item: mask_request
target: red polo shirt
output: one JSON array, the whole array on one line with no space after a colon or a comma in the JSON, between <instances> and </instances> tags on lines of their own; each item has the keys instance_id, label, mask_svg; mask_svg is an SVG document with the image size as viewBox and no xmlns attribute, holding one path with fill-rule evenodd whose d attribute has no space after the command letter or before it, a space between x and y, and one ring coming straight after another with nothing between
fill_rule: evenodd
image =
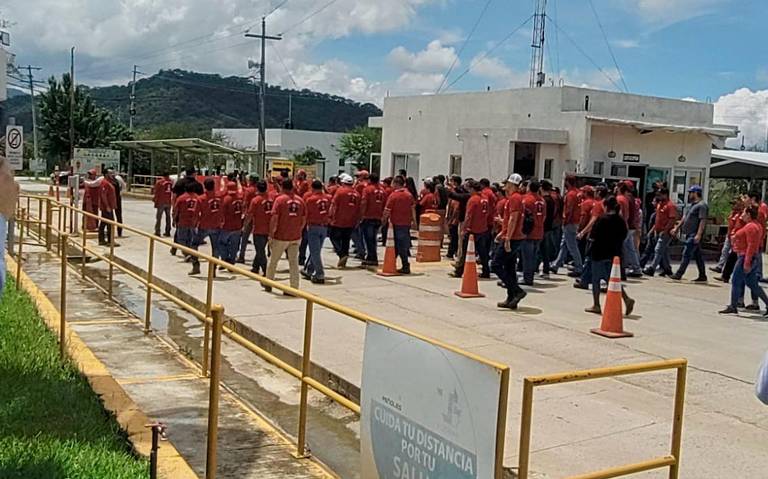
<instances>
[{"instance_id":1,"label":"red polo shirt","mask_svg":"<svg viewBox=\"0 0 768 479\"><path fill-rule=\"evenodd\" d=\"M595 200L592 198L584 197L579 206L580 213L579 226L578 230L582 230L589 222L594 204Z\"/></svg>"},{"instance_id":2,"label":"red polo shirt","mask_svg":"<svg viewBox=\"0 0 768 479\"><path fill-rule=\"evenodd\" d=\"M173 183L170 179L164 178L160 178L155 184L153 188L153 199L155 207L172 205L172 193Z\"/></svg>"},{"instance_id":3,"label":"red polo shirt","mask_svg":"<svg viewBox=\"0 0 768 479\"><path fill-rule=\"evenodd\" d=\"M111 212L115 210L117 201L116 196L116 190L114 186L107 178L103 178L100 183L99 194L99 201L100 209L103 211Z\"/></svg>"},{"instance_id":4,"label":"red polo shirt","mask_svg":"<svg viewBox=\"0 0 768 479\"><path fill-rule=\"evenodd\" d=\"M330 195L323 192L311 192L304 196L307 213L307 225L312 226L327 226L330 220L329 215L332 198Z\"/></svg>"},{"instance_id":5,"label":"red polo shirt","mask_svg":"<svg viewBox=\"0 0 768 479\"><path fill-rule=\"evenodd\" d=\"M356 226L359 220L360 212L360 197L356 191L351 187L347 185L342 185L336 192L332 201L332 209L331 226L343 228L352 228Z\"/></svg>"},{"instance_id":6,"label":"red polo shirt","mask_svg":"<svg viewBox=\"0 0 768 479\"><path fill-rule=\"evenodd\" d=\"M252 200L249 206L248 215L252 221L252 231L254 235L267 236L269 233L269 229L270 217L273 205L273 196L267 192L262 193L258 193Z\"/></svg>"},{"instance_id":7,"label":"red polo shirt","mask_svg":"<svg viewBox=\"0 0 768 479\"><path fill-rule=\"evenodd\" d=\"M578 224L580 221L580 212L578 202L578 190L575 188L570 188L566 194L564 200L563 223L567 225L570 224Z\"/></svg>"},{"instance_id":8,"label":"red polo shirt","mask_svg":"<svg viewBox=\"0 0 768 479\"><path fill-rule=\"evenodd\" d=\"M222 203L224 220L222 229L226 231L236 231L242 229L244 208L242 197L236 192L229 192L223 199Z\"/></svg>"},{"instance_id":9,"label":"red polo shirt","mask_svg":"<svg viewBox=\"0 0 768 479\"><path fill-rule=\"evenodd\" d=\"M542 197L538 194L528 193L523 198L523 204L526 214L532 215L534 222L534 228L528 236L527 239L534 240L542 240L544 236L544 224L546 217L546 203Z\"/></svg>"},{"instance_id":10,"label":"red polo shirt","mask_svg":"<svg viewBox=\"0 0 768 479\"><path fill-rule=\"evenodd\" d=\"M630 219L630 201L628 197L622 194L620 194L615 196L620 208L620 214L623 219L628 223Z\"/></svg>"},{"instance_id":11,"label":"red polo shirt","mask_svg":"<svg viewBox=\"0 0 768 479\"><path fill-rule=\"evenodd\" d=\"M410 226L412 222L412 209L415 205L415 200L408 190L403 187L395 190L389 195L385 208L389 213L390 222L394 226Z\"/></svg>"},{"instance_id":12,"label":"red polo shirt","mask_svg":"<svg viewBox=\"0 0 768 479\"><path fill-rule=\"evenodd\" d=\"M187 192L176 198L175 208L174 208L177 219L177 227L190 228L196 227L198 223L200 215L200 200L196 194Z\"/></svg>"},{"instance_id":13,"label":"red polo shirt","mask_svg":"<svg viewBox=\"0 0 768 479\"><path fill-rule=\"evenodd\" d=\"M380 184L376 183L377 184L370 184L363 189L361 206L362 214L362 219L377 220L381 221L386 204L387 194Z\"/></svg>"},{"instance_id":14,"label":"red polo shirt","mask_svg":"<svg viewBox=\"0 0 768 479\"><path fill-rule=\"evenodd\" d=\"M488 230L488 217L491 210L488 200L484 195L477 193L473 193L468 200L466 207L466 212L464 224L465 233L469 233L477 235L486 233Z\"/></svg>"},{"instance_id":15,"label":"red polo shirt","mask_svg":"<svg viewBox=\"0 0 768 479\"><path fill-rule=\"evenodd\" d=\"M430 192L425 192L427 193L423 194L419 202L420 207L422 213L429 211L436 211L438 206L437 198L435 194Z\"/></svg>"},{"instance_id":16,"label":"red polo shirt","mask_svg":"<svg viewBox=\"0 0 768 479\"><path fill-rule=\"evenodd\" d=\"M223 202L223 196L221 193L214 191L206 191L204 195L198 197L200 202L201 215L199 225L200 229L220 229L224 223Z\"/></svg>"},{"instance_id":17,"label":"red polo shirt","mask_svg":"<svg viewBox=\"0 0 768 479\"><path fill-rule=\"evenodd\" d=\"M604 214L605 214L605 210L604 206L603 201L602 199L596 199L593 204L593 206L591 212L591 216L594 217L598 218Z\"/></svg>"},{"instance_id":18,"label":"red polo shirt","mask_svg":"<svg viewBox=\"0 0 768 479\"><path fill-rule=\"evenodd\" d=\"M297 241L301 239L302 233L306 219L306 207L302 198L292 192L279 195L275 200L272 209L272 217L277 219L277 224L273 239L281 241Z\"/></svg>"},{"instance_id":19,"label":"red polo shirt","mask_svg":"<svg viewBox=\"0 0 768 479\"><path fill-rule=\"evenodd\" d=\"M656 214L654 226L654 230L659 233L669 233L674 226L677 219L677 208L675 203L671 200L668 200L663 203L659 202L656 206Z\"/></svg>"},{"instance_id":20,"label":"red polo shirt","mask_svg":"<svg viewBox=\"0 0 768 479\"><path fill-rule=\"evenodd\" d=\"M503 221L502 239L519 240L525 239L525 235L522 233L523 217L523 213L522 196L518 191L508 196L508 200L505 206ZM508 229L510 219L514 213L519 213L519 215L515 230L510 232Z\"/></svg>"}]
</instances>

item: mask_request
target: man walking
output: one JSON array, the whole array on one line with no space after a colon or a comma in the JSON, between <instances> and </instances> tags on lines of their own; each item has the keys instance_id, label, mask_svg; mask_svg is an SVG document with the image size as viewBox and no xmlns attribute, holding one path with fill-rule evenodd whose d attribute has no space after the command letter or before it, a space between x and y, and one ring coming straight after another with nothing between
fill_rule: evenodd
<instances>
[{"instance_id":1,"label":"man walking","mask_svg":"<svg viewBox=\"0 0 768 479\"><path fill-rule=\"evenodd\" d=\"M502 225L502 230L496 238L496 250L493 256L492 268L499 278L507 292L506 300L497 304L498 308L517 309L519 302L528 294L518 285L517 274L517 256L522 241L525 237L522 232L523 214L522 198L518 190L523 180L519 174L512 174L505 183L505 187L508 199L505 207Z\"/></svg>"},{"instance_id":2,"label":"man walking","mask_svg":"<svg viewBox=\"0 0 768 479\"><path fill-rule=\"evenodd\" d=\"M482 193L483 187L479 182L472 181L467 183L470 191L470 197L467 202L465 220L463 224L461 253L456 262L455 271L449 274L453 277L459 278L463 276L468 244L470 235L474 236L475 249L481 265L481 278L490 278L490 268L489 264L491 237L488 222L491 209L489 202Z\"/></svg>"},{"instance_id":3,"label":"man walking","mask_svg":"<svg viewBox=\"0 0 768 479\"><path fill-rule=\"evenodd\" d=\"M282 255L287 252L289 265L290 285L293 289L298 289L300 284L300 277L298 261L299 247L303 230L306 222L306 207L303 199L294 193L294 186L292 180L286 178L282 184L281 193L274 201L270 219L270 236L271 254L267 271L267 278L274 281L278 262ZM266 291L271 291L271 287L265 287Z\"/></svg>"},{"instance_id":4,"label":"man walking","mask_svg":"<svg viewBox=\"0 0 768 479\"><path fill-rule=\"evenodd\" d=\"M257 193L252 200L248 208L247 216L251 218L253 239L255 254L252 266L251 271L257 274L262 274L266 275L267 269L267 257L266 250L269 238L269 233L270 217L273 206L273 198L272 194L268 192L268 183L264 180L257 182Z\"/></svg>"},{"instance_id":5,"label":"man walking","mask_svg":"<svg viewBox=\"0 0 768 479\"><path fill-rule=\"evenodd\" d=\"M529 286L533 286L534 282L534 275L537 268L539 248L544 236L544 225L546 217L546 203L539 193L540 185L538 181L531 181L528 185L528 192L524 195L522 199L524 211L523 232L526 236L522 244L523 274L523 284ZM550 259L545 256L544 264Z\"/></svg>"},{"instance_id":6,"label":"man walking","mask_svg":"<svg viewBox=\"0 0 768 479\"><path fill-rule=\"evenodd\" d=\"M761 256L760 247L764 237L764 225L758 221L759 212L757 205L750 205L743 211L742 220L745 225L733 234L732 247L738 258L733 272L730 303L724 310L720 311L721 314L734 314L738 313L737 307L744 295L745 286L749 288L755 301L760 297L768 308L768 296L759 284L758 277L757 262ZM767 310L764 316L768 316Z\"/></svg>"},{"instance_id":7,"label":"man walking","mask_svg":"<svg viewBox=\"0 0 768 479\"><path fill-rule=\"evenodd\" d=\"M330 213L331 220L329 233L336 249L336 253L339 259L336 267L340 269L346 267L349 255L350 243L354 229L358 225L360 212L360 197L353 187L353 178L345 173L340 176L341 185L333 197Z\"/></svg>"},{"instance_id":8,"label":"man walking","mask_svg":"<svg viewBox=\"0 0 768 479\"><path fill-rule=\"evenodd\" d=\"M329 222L329 214L332 197L323 191L323 183L317 179L312 182L312 190L306 195L305 200L307 215L307 225L305 229L309 248L309 255L305 263L302 275L314 284L325 284L324 269L322 259L322 249L324 241L327 236L327 226ZM374 252L375 250L375 237L374 239Z\"/></svg>"},{"instance_id":9,"label":"man walking","mask_svg":"<svg viewBox=\"0 0 768 479\"><path fill-rule=\"evenodd\" d=\"M382 223L382 218L386 204L387 194L379 182L379 176L375 173L370 175L368 184L363 190L361 202L361 217L362 219L360 228L362 233L363 243L365 244L366 256L363 262L363 266L378 266L377 243L376 239Z\"/></svg>"},{"instance_id":10,"label":"man walking","mask_svg":"<svg viewBox=\"0 0 768 479\"><path fill-rule=\"evenodd\" d=\"M696 263L698 271L698 276L693 282L707 282L706 267L701 249L701 243L708 216L708 206L702 199L702 189L699 185L690 186L688 199L691 204L686 213L680 225L676 226L671 232L674 237L680 227L684 240L684 249L681 263L676 273L669 277L674 280L681 280L691 260L694 259Z\"/></svg>"},{"instance_id":11,"label":"man walking","mask_svg":"<svg viewBox=\"0 0 768 479\"><path fill-rule=\"evenodd\" d=\"M99 193L100 197L99 203L102 218L114 221L115 217L114 212L117 205L116 191L111 179L115 172L111 169L107 169L105 173L103 181L101 181ZM99 221L98 238L99 245L107 245L112 243L116 246L112 233L114 230L113 226L103 221Z\"/></svg>"},{"instance_id":12,"label":"man walking","mask_svg":"<svg viewBox=\"0 0 768 479\"><path fill-rule=\"evenodd\" d=\"M227 182L227 193L222 202L224 221L220 238L220 252L223 260L234 265L238 252L243 223L243 200L238 191L236 182Z\"/></svg>"},{"instance_id":13,"label":"man walking","mask_svg":"<svg viewBox=\"0 0 768 479\"><path fill-rule=\"evenodd\" d=\"M153 200L156 211L156 216L154 230L155 236L160 236L161 230L162 217L165 216L165 231L163 236L170 237L171 227L171 212L173 189L173 183L170 179L168 172L164 172L161 178L159 178L153 187Z\"/></svg>"},{"instance_id":14,"label":"man walking","mask_svg":"<svg viewBox=\"0 0 768 479\"><path fill-rule=\"evenodd\" d=\"M177 198L174 207L174 220L176 227L176 242L193 250L197 250L198 246L198 234L197 229L200 218L200 200L198 196L194 191L195 187L193 183L187 183L185 192ZM193 267L189 275L196 275L200 273L200 268L199 259L195 256L191 254L191 259ZM184 256L189 256L185 252Z\"/></svg>"},{"instance_id":15,"label":"man walking","mask_svg":"<svg viewBox=\"0 0 768 479\"><path fill-rule=\"evenodd\" d=\"M410 250L410 227L416 225L416 203L414 197L405 187L405 181L403 177L399 176L393 180L394 191L390 194L386 204L382 221L391 223L393 229L396 255L401 258L401 268L397 270L398 273L406 275L411 273L409 262Z\"/></svg>"},{"instance_id":16,"label":"man walking","mask_svg":"<svg viewBox=\"0 0 768 479\"><path fill-rule=\"evenodd\" d=\"M672 238L672 231L677 220L677 208L675 203L669 199L669 189L662 187L657 193L655 221L651 229L648 234L648 242L653 241L650 239L656 237L653 260L652 264L645 269L644 273L649 276L653 276L660 266L662 271L662 276L670 276L672 273L668 248Z\"/></svg>"},{"instance_id":17,"label":"man walking","mask_svg":"<svg viewBox=\"0 0 768 479\"><path fill-rule=\"evenodd\" d=\"M577 234L581 216L579 206L579 192L576 186L576 177L573 175L568 175L565 179L566 194L564 199L563 216L563 233L558 256L555 262L553 270L556 272L558 268L563 267L569 254L573 260L573 272L580 275L582 268L582 256L578 246Z\"/></svg>"},{"instance_id":18,"label":"man walking","mask_svg":"<svg viewBox=\"0 0 768 479\"><path fill-rule=\"evenodd\" d=\"M247 215L244 215L238 256L236 262L243 264L245 263L245 255L251 232L253 227L251 217ZM259 178L252 174L248 179L248 185L242 189L243 207L243 211L246 212L250 204L257 192L257 185Z\"/></svg>"},{"instance_id":19,"label":"man walking","mask_svg":"<svg viewBox=\"0 0 768 479\"><path fill-rule=\"evenodd\" d=\"M223 202L223 195L217 190L214 178L206 178L204 181L204 195L200 197L200 205L201 213L198 230L198 244L202 244L207 237L210 243L213 257L221 259L222 255L220 248L220 236L224 221Z\"/></svg>"},{"instance_id":20,"label":"man walking","mask_svg":"<svg viewBox=\"0 0 768 479\"><path fill-rule=\"evenodd\" d=\"M634 188L630 180L618 182L616 189L616 199L620 208L620 214L627 224L628 230L624 245L623 265L627 277L638 277L642 276L638 251L635 243L637 231L637 226L636 222L638 214L634 199L631 195L631 188Z\"/></svg>"}]
</instances>

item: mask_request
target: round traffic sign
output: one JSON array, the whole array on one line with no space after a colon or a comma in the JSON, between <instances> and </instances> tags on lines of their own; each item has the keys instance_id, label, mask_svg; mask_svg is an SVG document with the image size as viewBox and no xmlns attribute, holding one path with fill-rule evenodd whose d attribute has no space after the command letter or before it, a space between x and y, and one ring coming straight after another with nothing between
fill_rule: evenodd
<instances>
[{"instance_id":1,"label":"round traffic sign","mask_svg":"<svg viewBox=\"0 0 768 479\"><path fill-rule=\"evenodd\" d=\"M12 149L17 149L21 147L22 137L21 130L14 128L9 130L7 141L8 141L8 146Z\"/></svg>"}]
</instances>

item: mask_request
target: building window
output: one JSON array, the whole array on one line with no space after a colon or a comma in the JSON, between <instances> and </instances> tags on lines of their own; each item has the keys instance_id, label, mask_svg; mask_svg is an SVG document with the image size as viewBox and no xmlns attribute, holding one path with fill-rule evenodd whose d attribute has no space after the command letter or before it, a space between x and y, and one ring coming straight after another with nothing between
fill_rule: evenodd
<instances>
[{"instance_id":1,"label":"building window","mask_svg":"<svg viewBox=\"0 0 768 479\"><path fill-rule=\"evenodd\" d=\"M614 164L611 168L611 176L624 178L628 177L628 169L627 165L618 165Z\"/></svg>"},{"instance_id":2,"label":"building window","mask_svg":"<svg viewBox=\"0 0 768 479\"><path fill-rule=\"evenodd\" d=\"M604 172L604 162L602 161L594 161L593 164L593 169L592 174L595 175L599 176L603 176Z\"/></svg>"},{"instance_id":3,"label":"building window","mask_svg":"<svg viewBox=\"0 0 768 479\"><path fill-rule=\"evenodd\" d=\"M544 160L544 169L543 178L546 179L551 180L552 178L552 171L554 159L549 158Z\"/></svg>"},{"instance_id":4,"label":"building window","mask_svg":"<svg viewBox=\"0 0 768 479\"><path fill-rule=\"evenodd\" d=\"M450 155L450 165L449 169L450 175L461 175L462 165L462 155Z\"/></svg>"},{"instance_id":5,"label":"building window","mask_svg":"<svg viewBox=\"0 0 768 479\"><path fill-rule=\"evenodd\" d=\"M407 176L411 176L415 178L419 178L419 174L420 154L416 153L405 154L401 153L392 153L392 176L397 175L399 170L406 170Z\"/></svg>"}]
</instances>

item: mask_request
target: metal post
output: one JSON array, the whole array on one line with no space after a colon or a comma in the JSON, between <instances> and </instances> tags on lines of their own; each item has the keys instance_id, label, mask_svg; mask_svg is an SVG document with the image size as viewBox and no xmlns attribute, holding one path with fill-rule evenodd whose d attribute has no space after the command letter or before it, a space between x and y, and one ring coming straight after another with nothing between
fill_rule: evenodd
<instances>
[{"instance_id":1,"label":"metal post","mask_svg":"<svg viewBox=\"0 0 768 479\"><path fill-rule=\"evenodd\" d=\"M61 358L64 359L66 352L66 334L67 292L66 284L67 282L67 251L68 233L61 233L60 237L61 265L60 290L60 319L59 332L60 336L59 341Z\"/></svg>"},{"instance_id":2,"label":"metal post","mask_svg":"<svg viewBox=\"0 0 768 479\"><path fill-rule=\"evenodd\" d=\"M314 303L308 300L306 300L305 321L302 363L302 378L300 394L299 427L298 433L297 458L304 458L309 457L306 447L306 430L307 416L308 384L303 380L309 377L310 373L311 359L310 352L312 335L313 309Z\"/></svg>"},{"instance_id":3,"label":"metal post","mask_svg":"<svg viewBox=\"0 0 768 479\"><path fill-rule=\"evenodd\" d=\"M22 208L18 223L19 223L19 233L18 250L16 260L17 265L16 278L16 286L17 290L21 290L21 274L23 258L22 255L23 250L24 234L24 221L26 210Z\"/></svg>"},{"instance_id":4,"label":"metal post","mask_svg":"<svg viewBox=\"0 0 768 479\"><path fill-rule=\"evenodd\" d=\"M670 466L669 479L678 479L679 475L682 432L685 398L685 394L687 374L687 363L679 367L677 371L675 401L673 422L672 439L671 454L675 459L675 464Z\"/></svg>"},{"instance_id":5,"label":"metal post","mask_svg":"<svg viewBox=\"0 0 768 479\"><path fill-rule=\"evenodd\" d=\"M210 378L209 406L208 411L208 425L205 479L215 479L216 475L217 457L217 438L219 403L219 376L221 357L221 341L223 317L224 308L220 305L214 305L211 311L213 322L212 355L211 359Z\"/></svg>"},{"instance_id":6,"label":"metal post","mask_svg":"<svg viewBox=\"0 0 768 479\"><path fill-rule=\"evenodd\" d=\"M114 222L109 224L110 232L109 254L110 260L109 264L108 281L108 299L111 300L113 299L113 292L114 256L115 238L116 230Z\"/></svg>"},{"instance_id":7,"label":"metal post","mask_svg":"<svg viewBox=\"0 0 768 479\"><path fill-rule=\"evenodd\" d=\"M83 215L82 228L82 236L81 251L82 255L81 262L81 278L85 280L86 274L86 260L87 254L86 250L87 246L87 230L86 226L87 222L87 217L84 211Z\"/></svg>"},{"instance_id":8,"label":"metal post","mask_svg":"<svg viewBox=\"0 0 768 479\"><path fill-rule=\"evenodd\" d=\"M210 331L211 327L207 320L204 323L204 329L203 350L201 362L202 368L202 376L204 377L208 376L209 355L210 341ZM215 274L216 265L212 262L208 261L207 287L206 306L206 317L211 317L212 299L213 281Z\"/></svg>"},{"instance_id":9,"label":"metal post","mask_svg":"<svg viewBox=\"0 0 768 479\"><path fill-rule=\"evenodd\" d=\"M39 220L43 220L43 199L38 197L38 216ZM43 237L42 229L43 231L42 223L38 223L37 228L37 232L38 238L40 241Z\"/></svg>"},{"instance_id":10,"label":"metal post","mask_svg":"<svg viewBox=\"0 0 768 479\"><path fill-rule=\"evenodd\" d=\"M45 238L46 251L51 251L52 247L51 241L52 225L53 219L52 215L51 202L50 198L46 198L46 212L45 219L46 223Z\"/></svg>"},{"instance_id":11,"label":"metal post","mask_svg":"<svg viewBox=\"0 0 768 479\"><path fill-rule=\"evenodd\" d=\"M149 251L147 271L147 290L145 308L144 329L144 333L147 334L150 332L151 324L151 314L152 288L151 286L154 278L153 275L155 241L153 237L150 237L149 242Z\"/></svg>"},{"instance_id":12,"label":"metal post","mask_svg":"<svg viewBox=\"0 0 768 479\"><path fill-rule=\"evenodd\" d=\"M533 395L533 383L525 377L522 402L522 412L520 434L518 476L521 479L527 479L528 475L530 447L531 431L531 423Z\"/></svg>"}]
</instances>

